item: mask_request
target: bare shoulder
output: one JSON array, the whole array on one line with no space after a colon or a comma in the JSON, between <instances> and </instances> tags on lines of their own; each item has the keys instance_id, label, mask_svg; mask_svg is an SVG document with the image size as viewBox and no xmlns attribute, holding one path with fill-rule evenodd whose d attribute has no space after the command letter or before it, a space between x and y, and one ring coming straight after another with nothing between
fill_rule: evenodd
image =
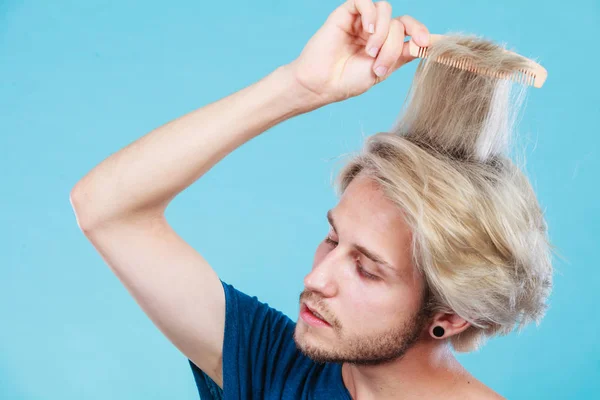
<instances>
[{"instance_id":1,"label":"bare shoulder","mask_svg":"<svg viewBox=\"0 0 600 400\"><path fill-rule=\"evenodd\" d=\"M475 399L496 400L506 400L506 398L502 396L498 393L494 391L490 388L486 386L484 389L476 391L473 393L472 397L467 397L470 399Z\"/></svg>"},{"instance_id":2,"label":"bare shoulder","mask_svg":"<svg viewBox=\"0 0 600 400\"><path fill-rule=\"evenodd\" d=\"M479 380L458 363L458 371L455 377L455 384L452 390L452 400L500 400L505 400L507 399Z\"/></svg>"},{"instance_id":3,"label":"bare shoulder","mask_svg":"<svg viewBox=\"0 0 600 400\"><path fill-rule=\"evenodd\" d=\"M461 391L461 395L459 397L466 400L506 400L506 398L502 396L481 382L473 378L468 380Z\"/></svg>"}]
</instances>

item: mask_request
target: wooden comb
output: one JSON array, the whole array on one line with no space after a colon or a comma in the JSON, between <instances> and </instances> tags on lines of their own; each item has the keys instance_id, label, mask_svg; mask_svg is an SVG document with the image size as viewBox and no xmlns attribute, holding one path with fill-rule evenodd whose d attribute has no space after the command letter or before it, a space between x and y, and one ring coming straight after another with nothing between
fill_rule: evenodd
<instances>
[{"instance_id":1,"label":"wooden comb","mask_svg":"<svg viewBox=\"0 0 600 400\"><path fill-rule=\"evenodd\" d=\"M547 73L546 69L537 63L516 53L503 49L506 52L523 58L528 61L529 67L512 73L500 73L496 71L489 71L478 67L474 65L467 60L439 57L433 61L457 68L494 77L500 79L508 79L518 83L541 88L547 77ZM410 54L414 57L427 59L429 47L420 47L410 39L409 46ZM430 34L430 45L444 38L444 35L438 34Z\"/></svg>"}]
</instances>

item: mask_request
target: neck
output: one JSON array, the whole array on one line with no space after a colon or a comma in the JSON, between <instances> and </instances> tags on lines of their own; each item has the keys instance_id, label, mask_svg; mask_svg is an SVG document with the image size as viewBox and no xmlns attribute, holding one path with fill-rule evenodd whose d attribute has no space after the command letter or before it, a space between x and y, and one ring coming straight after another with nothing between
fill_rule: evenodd
<instances>
[{"instance_id":1,"label":"neck","mask_svg":"<svg viewBox=\"0 0 600 400\"><path fill-rule=\"evenodd\" d=\"M468 373L455 358L447 344L441 341L424 339L418 342L408 350L402 358L384 364L373 366L366 366L344 363L342 367L342 376L344 384L354 400L387 399L397 399L401 393L401 399L448 398L447 394L454 392L461 383L465 383L470 377Z\"/></svg>"}]
</instances>

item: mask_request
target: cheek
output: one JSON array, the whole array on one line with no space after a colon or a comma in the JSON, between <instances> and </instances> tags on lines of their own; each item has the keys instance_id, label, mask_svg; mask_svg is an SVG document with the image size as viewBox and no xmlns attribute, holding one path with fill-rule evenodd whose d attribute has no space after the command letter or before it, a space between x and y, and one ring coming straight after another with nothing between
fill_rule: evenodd
<instances>
[{"instance_id":1,"label":"cheek","mask_svg":"<svg viewBox=\"0 0 600 400\"><path fill-rule=\"evenodd\" d=\"M350 326L354 326L357 332L367 332L385 330L398 325L410 314L399 299L397 295L373 292L360 285L355 286L352 294L348 299L347 305L345 308L352 311L345 316Z\"/></svg>"}]
</instances>

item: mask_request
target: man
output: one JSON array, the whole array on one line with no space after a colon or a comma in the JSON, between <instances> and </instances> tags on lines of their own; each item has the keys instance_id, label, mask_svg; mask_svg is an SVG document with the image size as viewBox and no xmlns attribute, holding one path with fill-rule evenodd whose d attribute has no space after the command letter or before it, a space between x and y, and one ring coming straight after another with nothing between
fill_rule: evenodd
<instances>
[{"instance_id":1,"label":"man","mask_svg":"<svg viewBox=\"0 0 600 400\"><path fill-rule=\"evenodd\" d=\"M294 62L278 68L258 82L234 94L165 124L102 162L72 188L71 201L82 230L153 322L189 360L202 398L249 399L494 399L502 397L471 376L454 358L448 344L468 348L469 340L486 329L451 308L445 308L430 300L441 296L431 274L418 269L413 260L414 233L408 215L392 200L379 181L365 172L346 175L339 204L327 214L332 229L316 251L313 268L305 278L297 324L276 310L222 282L206 260L179 237L168 224L163 213L171 200L236 148L280 122L331 103L361 94L411 60L405 35L422 47L429 45L429 30L409 15L393 18L390 3L367 0L349 0L335 10Z\"/></svg>"}]
</instances>

